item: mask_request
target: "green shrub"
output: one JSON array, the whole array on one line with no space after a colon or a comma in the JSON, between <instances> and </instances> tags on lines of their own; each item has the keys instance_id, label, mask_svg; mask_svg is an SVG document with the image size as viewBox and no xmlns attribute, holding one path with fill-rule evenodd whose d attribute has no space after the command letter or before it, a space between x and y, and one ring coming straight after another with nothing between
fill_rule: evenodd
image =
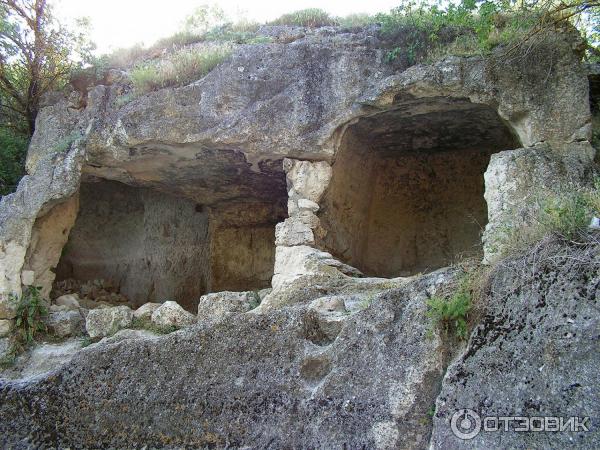
<instances>
[{"instance_id":1,"label":"green shrub","mask_svg":"<svg viewBox=\"0 0 600 450\"><path fill-rule=\"evenodd\" d=\"M298 10L281 16L270 23L272 25L279 25L298 26L316 28L326 26L334 26L338 24L338 20L331 16L324 10L317 8L307 8L309 9Z\"/></svg>"},{"instance_id":2,"label":"green shrub","mask_svg":"<svg viewBox=\"0 0 600 450\"><path fill-rule=\"evenodd\" d=\"M218 46L206 49L185 48L173 54L167 59L138 66L131 71L130 75L136 94L141 94L171 86L180 86L188 84L201 78L229 56L231 52L230 46Z\"/></svg>"},{"instance_id":3,"label":"green shrub","mask_svg":"<svg viewBox=\"0 0 600 450\"><path fill-rule=\"evenodd\" d=\"M535 243L550 235L554 235L569 241L586 241L589 234L588 226L594 216L600 217L600 177L596 179L591 187L581 187L568 184L557 188L555 192L545 192L533 195L534 212L530 213L526 225L505 228L502 237L498 238L501 250L499 257L505 257L516 254L528 249Z\"/></svg>"},{"instance_id":4,"label":"green shrub","mask_svg":"<svg viewBox=\"0 0 600 450\"><path fill-rule=\"evenodd\" d=\"M47 331L43 318L48 314L46 306L40 294L40 288L36 287L26 287L21 297L11 296L12 301L16 303L16 326L20 340L26 344L32 343L37 333Z\"/></svg>"},{"instance_id":5,"label":"green shrub","mask_svg":"<svg viewBox=\"0 0 600 450\"><path fill-rule=\"evenodd\" d=\"M558 194L542 200L537 221L537 225L543 234L556 233L569 240L577 239L586 234L592 217L596 216L600 216L600 178L596 178L593 187L580 187L566 186Z\"/></svg>"},{"instance_id":6,"label":"green shrub","mask_svg":"<svg viewBox=\"0 0 600 450\"><path fill-rule=\"evenodd\" d=\"M467 319L472 306L470 287L470 278L466 275L460 282L457 291L452 294L449 298L444 298L436 296L431 297L427 302L428 308L427 314L434 322L438 326L442 327L444 331L453 333L460 339L465 340L468 335L468 328Z\"/></svg>"},{"instance_id":7,"label":"green shrub","mask_svg":"<svg viewBox=\"0 0 600 450\"><path fill-rule=\"evenodd\" d=\"M25 173L25 162L28 144L28 138L7 129L0 128L0 196L7 195L15 190L19 181Z\"/></svg>"},{"instance_id":8,"label":"green shrub","mask_svg":"<svg viewBox=\"0 0 600 450\"><path fill-rule=\"evenodd\" d=\"M405 55L408 64L414 64L429 55L438 57L450 54L468 55L486 53L497 46L517 41L538 22L539 14L535 9L524 9L514 12L511 5L499 2L464 0L459 3L451 3L444 7L425 2L409 2L386 13L378 14L375 18L381 25L381 35L396 44L388 54L388 60L393 60Z\"/></svg>"},{"instance_id":9,"label":"green shrub","mask_svg":"<svg viewBox=\"0 0 600 450\"><path fill-rule=\"evenodd\" d=\"M377 23L376 17L365 13L358 13L356 14L352 14L342 17L336 19L337 24L343 27L350 28L358 28L367 26L372 24Z\"/></svg>"}]
</instances>

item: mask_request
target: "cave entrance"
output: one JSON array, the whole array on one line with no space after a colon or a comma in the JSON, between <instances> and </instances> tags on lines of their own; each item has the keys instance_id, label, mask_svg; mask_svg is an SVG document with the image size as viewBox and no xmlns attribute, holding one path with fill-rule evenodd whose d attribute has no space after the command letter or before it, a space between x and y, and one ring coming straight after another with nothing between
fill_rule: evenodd
<instances>
[{"instance_id":1,"label":"cave entrance","mask_svg":"<svg viewBox=\"0 0 600 450\"><path fill-rule=\"evenodd\" d=\"M358 268L367 275L386 277L405 276L446 266L460 256L482 255L481 233L487 222L487 207L484 197L484 174L492 153L520 147L518 140L492 108L464 100L441 98L406 100L389 110L361 118L346 128L342 136L334 164L331 182L323 200L320 217L324 232L320 245L344 261Z\"/></svg>"},{"instance_id":2,"label":"cave entrance","mask_svg":"<svg viewBox=\"0 0 600 450\"><path fill-rule=\"evenodd\" d=\"M274 226L285 216L285 190L281 193L282 199L275 199L271 202L260 201L228 202L216 207L207 207L185 198L173 196L153 189L129 186L119 182L96 179L82 183L79 196L80 209L57 267L52 297L74 291L85 299L110 303L127 302L134 308L148 302L176 301L185 308L194 312L200 296L209 292L225 290L256 290L270 286L274 263Z\"/></svg>"}]
</instances>

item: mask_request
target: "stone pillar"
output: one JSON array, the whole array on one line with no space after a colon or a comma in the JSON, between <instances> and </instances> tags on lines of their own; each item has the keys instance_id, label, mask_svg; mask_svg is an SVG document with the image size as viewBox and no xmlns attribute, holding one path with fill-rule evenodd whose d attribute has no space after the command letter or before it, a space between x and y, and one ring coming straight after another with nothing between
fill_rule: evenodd
<instances>
[{"instance_id":1,"label":"stone pillar","mask_svg":"<svg viewBox=\"0 0 600 450\"><path fill-rule=\"evenodd\" d=\"M315 233L319 226L319 220L315 213L319 210L319 202L329 183L332 173L331 166L326 162L314 162L289 159L284 159L283 166L287 178L288 200L288 219L276 225L275 238L276 245L275 268L272 283L274 290L286 282L312 272L317 269L311 263L315 259L332 258L329 254L310 247L315 244Z\"/></svg>"}]
</instances>

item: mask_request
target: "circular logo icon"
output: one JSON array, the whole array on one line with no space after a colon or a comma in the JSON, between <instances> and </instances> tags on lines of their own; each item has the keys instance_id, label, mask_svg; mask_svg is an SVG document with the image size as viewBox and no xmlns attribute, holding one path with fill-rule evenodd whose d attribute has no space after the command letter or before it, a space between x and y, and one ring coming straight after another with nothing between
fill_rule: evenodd
<instances>
[{"instance_id":1,"label":"circular logo icon","mask_svg":"<svg viewBox=\"0 0 600 450\"><path fill-rule=\"evenodd\" d=\"M451 429L455 436L466 441L472 439L480 432L481 426L481 420L479 415L474 411L470 409L460 409L454 413L451 419Z\"/></svg>"}]
</instances>

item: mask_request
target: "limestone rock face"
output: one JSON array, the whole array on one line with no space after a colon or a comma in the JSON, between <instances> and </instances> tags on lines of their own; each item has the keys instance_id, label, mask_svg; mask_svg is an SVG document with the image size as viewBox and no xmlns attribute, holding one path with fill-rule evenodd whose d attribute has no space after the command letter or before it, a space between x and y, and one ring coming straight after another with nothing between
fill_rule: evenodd
<instances>
[{"instance_id":1,"label":"limestone rock face","mask_svg":"<svg viewBox=\"0 0 600 450\"><path fill-rule=\"evenodd\" d=\"M369 305L344 320L337 335L324 342L314 333L316 325L305 304L261 314L236 314L225 321L201 322L195 327L152 339L134 339L108 345L93 345L81 352L55 376L27 383L0 382L0 442L4 447L23 440L39 442L52 426L54 445L77 447L97 446L118 448L202 446L265 448L269 446L282 448L368 448L425 448L432 425L426 413L434 402L445 365L442 341L435 331L429 339L425 336L430 327L425 315L427 292L433 293L452 278L446 272L419 279L400 288L376 293ZM320 302L325 310L340 308L339 302ZM135 404L137 413L132 414L121 406ZM174 372L189 375L173 379ZM51 406L53 421L47 420ZM110 424L111 433L102 432ZM32 408L23 408L30 401Z\"/></svg>"},{"instance_id":2,"label":"limestone rock face","mask_svg":"<svg viewBox=\"0 0 600 450\"><path fill-rule=\"evenodd\" d=\"M5 319L9 294L21 294L22 281L39 283L48 293L63 246L74 230L73 240L81 239L91 228L73 226L79 207L81 182L88 186L101 180L180 199L193 221L207 213L216 223L206 228L214 233L209 247L182 255L173 262L183 267L186 259L199 254L221 255L221 260L187 266L209 268L214 280L201 273L191 273L187 280L202 279L204 291L263 289L273 274L273 232L275 224L285 219L280 207L287 205L290 219L278 228L277 246L286 247L319 245L325 233L321 221L315 219L333 176L331 164L343 157L342 148L348 129L362 120L373 124L382 136L395 135L394 124L409 124L401 151L444 149L447 140L463 139L468 148L479 148L473 136L496 138L496 131L487 127L486 113L498 118L523 149L545 142L549 153L567 155L586 153L582 145L591 137L586 75L573 44L577 37L567 32L550 36L540 49L550 67L496 65L484 58L448 57L428 65L406 67L386 63L387 43L381 40L376 27L352 30L328 27L316 30L290 29L278 30L276 43L235 46L231 57L191 85L150 92L124 104L120 101L131 89L126 74L110 75L111 83L89 90L86 109L73 109L68 95L57 94L43 104L28 155L26 175L15 194L3 197L0 208L0 316ZM426 127L438 126L445 131L448 120L473 116L480 122L457 137L448 132L431 139ZM150 230L140 228L145 222L141 213L138 249L146 244L146 234L151 232L168 244L174 235L166 222L153 223ZM158 262L151 258L149 273L169 271L170 260L162 251ZM141 294L154 292L155 274L142 282L136 305L149 301ZM229 221L231 204L241 219L248 210L255 220L249 233L247 220ZM175 297L160 291L161 298L199 298L200 287ZM391 143L365 138L360 142L386 150ZM110 253L100 265L117 278L120 272L110 264ZM343 241L332 253L338 261L349 250ZM72 262L91 261L90 255L73 252ZM102 210L102 204L90 205L82 204L82 218L90 208ZM141 278L146 274L134 272L138 260L131 263L131 273ZM81 269L82 264L65 265L60 270ZM262 33L271 36L274 30L266 26ZM250 272L252 276L242 280L241 274Z\"/></svg>"},{"instance_id":3,"label":"limestone rock face","mask_svg":"<svg viewBox=\"0 0 600 450\"><path fill-rule=\"evenodd\" d=\"M589 173L595 153L590 143L571 143L564 148L571 149L567 155L554 155L545 143L531 148L507 151L492 155L489 166L485 173L486 192L485 197L488 207L489 222L483 236L485 261L490 262L500 255L507 244L506 239L514 229L535 225L538 218L537 213L545 200L551 197L553 193L574 189L579 185L584 185L589 178Z\"/></svg>"},{"instance_id":4,"label":"limestone rock face","mask_svg":"<svg viewBox=\"0 0 600 450\"><path fill-rule=\"evenodd\" d=\"M171 301L166 301L157 308L154 311L151 316L152 323L161 326L168 326L185 327L193 324L196 320L195 316L182 308L177 302Z\"/></svg>"},{"instance_id":5,"label":"limestone rock face","mask_svg":"<svg viewBox=\"0 0 600 450\"><path fill-rule=\"evenodd\" d=\"M14 322L13 320L5 319L0 319L0 338L9 335L12 330L13 330L14 326Z\"/></svg>"},{"instance_id":6,"label":"limestone rock face","mask_svg":"<svg viewBox=\"0 0 600 450\"><path fill-rule=\"evenodd\" d=\"M133 318L133 312L128 306L117 306L116 307L100 308L90 310L86 318L86 330L89 336L92 338L104 337L112 335L121 329L126 328L131 325Z\"/></svg>"},{"instance_id":7,"label":"limestone rock face","mask_svg":"<svg viewBox=\"0 0 600 450\"><path fill-rule=\"evenodd\" d=\"M218 320L232 313L243 313L249 311L258 305L260 298L259 294L252 292L229 292L226 291L209 294L201 297L198 306L198 321L209 320Z\"/></svg>"},{"instance_id":8,"label":"limestone rock face","mask_svg":"<svg viewBox=\"0 0 600 450\"><path fill-rule=\"evenodd\" d=\"M550 241L528 252L526 256L506 261L492 276L485 315L480 325L475 329L463 354L448 368L437 403L430 449L445 449L518 448L523 444L523 432L480 432L472 440L461 440L452 433L451 420L454 413L461 409L473 409L481 418L504 416L545 417L589 417L590 432L527 432L527 446L533 448L550 447L561 448L597 448L600 442L597 428L600 394L600 356L598 352L600 261L597 245L583 249Z\"/></svg>"}]
</instances>

